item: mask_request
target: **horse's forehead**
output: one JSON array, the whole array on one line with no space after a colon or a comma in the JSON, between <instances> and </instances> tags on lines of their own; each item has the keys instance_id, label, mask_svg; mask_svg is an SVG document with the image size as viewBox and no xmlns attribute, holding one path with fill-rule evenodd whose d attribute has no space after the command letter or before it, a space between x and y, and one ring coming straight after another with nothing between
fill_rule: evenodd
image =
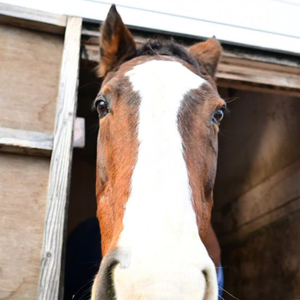
<instances>
[{"instance_id":1,"label":"horse's forehead","mask_svg":"<svg viewBox=\"0 0 300 300\"><path fill-rule=\"evenodd\" d=\"M185 93L191 89L196 89L201 87L206 81L195 73L181 62L174 60L150 60L145 62L138 64L134 66L124 74L128 78L132 85L134 90L139 90L143 89L149 92L162 94L164 93L168 93L170 88L174 92Z\"/></svg>"}]
</instances>

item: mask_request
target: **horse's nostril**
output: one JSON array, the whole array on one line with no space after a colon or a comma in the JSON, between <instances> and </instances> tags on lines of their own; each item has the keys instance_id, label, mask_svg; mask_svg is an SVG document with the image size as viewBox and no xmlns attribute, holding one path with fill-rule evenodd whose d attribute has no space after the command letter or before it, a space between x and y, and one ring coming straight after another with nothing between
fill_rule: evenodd
<instances>
[{"instance_id":1,"label":"horse's nostril","mask_svg":"<svg viewBox=\"0 0 300 300\"><path fill-rule=\"evenodd\" d=\"M205 290L203 300L214 300L218 299L218 292L217 283L217 279L215 275L214 269L209 268L207 269L202 270L202 273L205 279Z\"/></svg>"},{"instance_id":2,"label":"horse's nostril","mask_svg":"<svg viewBox=\"0 0 300 300\"><path fill-rule=\"evenodd\" d=\"M209 279L208 272L207 270L203 270L202 273L205 279L205 290L203 300L209 300L211 298L209 294L210 294L209 291L210 290L209 287L210 283L209 285Z\"/></svg>"},{"instance_id":3,"label":"horse's nostril","mask_svg":"<svg viewBox=\"0 0 300 300\"><path fill-rule=\"evenodd\" d=\"M204 276L206 283L208 283L208 274L206 270L203 270L202 272Z\"/></svg>"}]
</instances>

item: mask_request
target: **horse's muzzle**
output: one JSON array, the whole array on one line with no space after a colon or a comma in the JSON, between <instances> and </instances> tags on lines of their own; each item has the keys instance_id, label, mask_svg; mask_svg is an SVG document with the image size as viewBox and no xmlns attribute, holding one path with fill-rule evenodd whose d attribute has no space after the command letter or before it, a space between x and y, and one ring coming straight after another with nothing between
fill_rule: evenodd
<instances>
[{"instance_id":1,"label":"horse's muzzle","mask_svg":"<svg viewBox=\"0 0 300 300\"><path fill-rule=\"evenodd\" d=\"M209 261L205 261L203 265L206 268L200 269L191 264L184 264L181 262L175 262L166 261L165 265L155 265L154 260L148 264L135 264L128 253L119 249L115 249L107 254L103 259L98 273L95 279L92 292L92 300L113 300L117 299L128 300L216 300L218 296L217 282L215 268L212 262L208 256Z\"/></svg>"}]
</instances>

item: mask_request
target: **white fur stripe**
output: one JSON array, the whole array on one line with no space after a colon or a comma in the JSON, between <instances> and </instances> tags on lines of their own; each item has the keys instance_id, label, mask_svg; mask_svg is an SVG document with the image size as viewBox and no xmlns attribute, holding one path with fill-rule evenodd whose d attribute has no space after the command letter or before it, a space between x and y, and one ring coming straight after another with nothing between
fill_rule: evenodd
<instances>
[{"instance_id":1,"label":"white fur stripe","mask_svg":"<svg viewBox=\"0 0 300 300\"><path fill-rule=\"evenodd\" d=\"M129 78L134 91L139 93L141 100L139 112L138 138L139 148L137 161L132 177L130 197L126 205L123 222L124 228L120 236L118 247L127 253L121 264L114 269L114 281L117 298L127 300L131 299L156 300L203 299L206 288L206 284L202 271L207 270L214 272L214 267L199 237L195 213L193 209L187 169L183 154L182 139L178 129L177 116L184 97L190 90L200 88L205 81L178 62L174 61L164 61L154 60L136 66L126 74ZM211 294L216 294L215 285ZM215 281L214 274L210 280Z\"/></svg>"}]
</instances>

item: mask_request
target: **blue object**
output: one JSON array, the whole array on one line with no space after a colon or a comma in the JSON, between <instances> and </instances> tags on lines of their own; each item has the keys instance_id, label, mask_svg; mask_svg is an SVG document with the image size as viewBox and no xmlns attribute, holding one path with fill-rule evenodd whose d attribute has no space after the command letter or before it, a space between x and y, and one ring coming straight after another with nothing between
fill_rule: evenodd
<instances>
[{"instance_id":1,"label":"blue object","mask_svg":"<svg viewBox=\"0 0 300 300\"><path fill-rule=\"evenodd\" d=\"M218 293L219 297L218 295L219 300L220 300L224 299L222 298L224 283L224 277L223 268L221 264L221 262L218 268L217 276L218 286Z\"/></svg>"}]
</instances>

